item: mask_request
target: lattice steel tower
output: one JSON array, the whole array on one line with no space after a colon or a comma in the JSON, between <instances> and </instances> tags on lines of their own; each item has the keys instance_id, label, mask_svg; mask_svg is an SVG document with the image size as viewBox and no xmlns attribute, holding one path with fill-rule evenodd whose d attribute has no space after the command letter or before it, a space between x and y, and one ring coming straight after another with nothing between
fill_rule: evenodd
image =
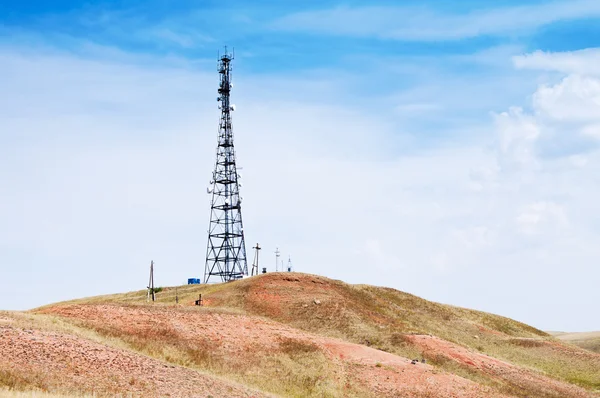
<instances>
[{"instance_id":1,"label":"lattice steel tower","mask_svg":"<svg viewBox=\"0 0 600 398\"><path fill-rule=\"evenodd\" d=\"M230 103L231 81L231 62L234 58L232 53L228 53L225 47L225 52L218 61L218 69L220 76L219 96L217 100L220 104L221 114L218 132L218 142L215 167L208 192L212 193L210 222L209 227L204 282L208 283L211 277L217 277L224 282L241 278L248 273L241 210L240 184L238 182L239 176L236 166L231 114L235 110L235 106Z\"/></svg>"}]
</instances>

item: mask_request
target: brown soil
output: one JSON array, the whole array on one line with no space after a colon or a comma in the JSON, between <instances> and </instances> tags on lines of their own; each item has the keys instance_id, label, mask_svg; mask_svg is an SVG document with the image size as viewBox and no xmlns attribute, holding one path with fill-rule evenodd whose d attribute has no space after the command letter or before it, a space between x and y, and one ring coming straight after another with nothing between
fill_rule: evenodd
<instances>
[{"instance_id":1,"label":"brown soil","mask_svg":"<svg viewBox=\"0 0 600 398\"><path fill-rule=\"evenodd\" d=\"M45 309L44 312L84 322L86 326L100 330L108 324L113 335L166 335L185 344L193 342L197 346L212 350L212 355L234 364L252 360L256 356L282 351L282 341L293 341L316 346L336 366L339 377L371 392L372 396L391 397L403 396L420 397L506 397L471 381L451 374L441 372L426 364L411 364L411 360L365 346L310 334L273 321L251 316L217 313L202 309L186 309L170 307L123 306L109 305L70 305Z\"/></svg>"},{"instance_id":2,"label":"brown soil","mask_svg":"<svg viewBox=\"0 0 600 398\"><path fill-rule=\"evenodd\" d=\"M460 346L433 336L415 335L406 337L422 349L425 356L438 361L446 359L454 361L463 366L483 373L516 386L528 390L535 389L545 396L568 397L591 397L592 395L579 387L552 379L533 371L522 368L501 360L480 353L474 352ZM548 342L538 342L542 344L551 346L555 349L566 349L562 346Z\"/></svg>"},{"instance_id":3,"label":"brown soil","mask_svg":"<svg viewBox=\"0 0 600 398\"><path fill-rule=\"evenodd\" d=\"M584 398L596 395L563 380L569 380L593 389L599 355L549 340L546 333L506 318L434 303L391 289L349 285L317 276L294 274L269 274L228 284L179 287L179 305L174 305L176 289L164 288L157 303L147 304L144 291L87 299L40 308L34 317L56 316L82 330L89 329L96 333L94 339L109 346L76 337L10 327L11 320L0 314L0 330L12 330L10 339L22 340L18 351L6 350L8 334L0 336L0 384L4 365L16 366L15 371L36 376L31 384L82 392L129 393L140 394L151 390L155 395L192 396L188 391L210 394L215 397L260 395L228 381L236 381L255 388L288 396L374 397L557 398ZM28 353L23 361L19 356L35 347L37 339L25 339L29 333L65 343L48 344L41 355ZM93 349L76 345L89 344L123 360L98 359ZM484 355L482 351L493 352L496 346L501 357L515 364ZM401 355L422 355L428 363L415 362ZM198 294L203 294L204 308L193 305Z\"/></svg>"},{"instance_id":4,"label":"brown soil","mask_svg":"<svg viewBox=\"0 0 600 398\"><path fill-rule=\"evenodd\" d=\"M328 349L331 354L352 365L353 376L357 379L378 397L418 396L429 397L505 397L505 395L494 393L489 388L478 385L468 380L446 373L437 372L432 366L418 362L413 364L411 360L364 346L340 341L331 340L321 343Z\"/></svg>"},{"instance_id":5,"label":"brown soil","mask_svg":"<svg viewBox=\"0 0 600 398\"><path fill-rule=\"evenodd\" d=\"M113 396L126 393L133 396L156 397L262 397L266 395L189 369L175 366L125 350L113 348L76 336L46 331L21 329L10 326L10 319L2 318L0 325L0 369L5 374L13 374L30 387L58 393L95 393L99 395Z\"/></svg>"}]
</instances>

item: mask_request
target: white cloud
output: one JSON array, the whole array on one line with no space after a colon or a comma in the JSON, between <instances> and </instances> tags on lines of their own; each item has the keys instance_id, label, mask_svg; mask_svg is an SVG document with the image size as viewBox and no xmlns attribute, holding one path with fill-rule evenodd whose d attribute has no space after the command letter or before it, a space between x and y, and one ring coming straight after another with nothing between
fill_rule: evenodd
<instances>
[{"instance_id":1,"label":"white cloud","mask_svg":"<svg viewBox=\"0 0 600 398\"><path fill-rule=\"evenodd\" d=\"M591 121L596 121L600 122L600 79L588 76L574 75L569 75L557 84L540 86L533 97L533 105L535 109L541 116L559 121L577 123L588 123Z\"/></svg>"},{"instance_id":2,"label":"white cloud","mask_svg":"<svg viewBox=\"0 0 600 398\"><path fill-rule=\"evenodd\" d=\"M369 264L369 268L378 271L397 271L405 267L399 258L395 255L395 251L393 247L383 247L381 240L374 238L368 238L363 244L363 248L357 251L357 254L365 264Z\"/></svg>"},{"instance_id":3,"label":"white cloud","mask_svg":"<svg viewBox=\"0 0 600 398\"><path fill-rule=\"evenodd\" d=\"M214 43L216 40L210 36L194 31L189 30L185 31L180 29L179 30L165 26L159 26L146 29L142 29L138 32L136 32L136 37L142 42L162 42L167 47L173 44L180 47L188 49L203 47L208 43Z\"/></svg>"},{"instance_id":4,"label":"white cloud","mask_svg":"<svg viewBox=\"0 0 600 398\"><path fill-rule=\"evenodd\" d=\"M540 135L540 128L534 116L525 114L521 108L513 107L508 112L504 112L495 116L496 127L499 139L499 157L500 163L503 168L534 168L538 167L538 163L537 156L535 152L535 144Z\"/></svg>"},{"instance_id":5,"label":"white cloud","mask_svg":"<svg viewBox=\"0 0 600 398\"><path fill-rule=\"evenodd\" d=\"M443 14L423 7L391 6L387 7L379 6L355 7L342 6L330 9L300 12L282 17L271 25L275 29L361 37L377 37L385 39L424 41L454 40L485 35L514 35L558 21L595 17L600 17L600 3L594 0L563 0L548 3L477 10L461 14Z\"/></svg>"},{"instance_id":6,"label":"white cloud","mask_svg":"<svg viewBox=\"0 0 600 398\"><path fill-rule=\"evenodd\" d=\"M573 155L569 157L570 162L575 166L579 168L583 168L584 167L589 163L589 160L586 156L582 155Z\"/></svg>"},{"instance_id":7,"label":"white cloud","mask_svg":"<svg viewBox=\"0 0 600 398\"><path fill-rule=\"evenodd\" d=\"M395 110L403 115L409 115L428 113L437 111L442 109L441 105L434 103L405 103L397 106Z\"/></svg>"},{"instance_id":8,"label":"white cloud","mask_svg":"<svg viewBox=\"0 0 600 398\"><path fill-rule=\"evenodd\" d=\"M581 131L583 135L588 136L589 136L595 139L600 140L600 123L598 124L591 124L583 127Z\"/></svg>"},{"instance_id":9,"label":"white cloud","mask_svg":"<svg viewBox=\"0 0 600 398\"><path fill-rule=\"evenodd\" d=\"M589 152L596 150L600 136L600 77L594 74L581 74L587 68L577 67L577 73L569 73L558 78L553 77L547 82L541 83L531 97L531 111L525 111L520 108L513 108L507 112L496 115L496 121L500 134L500 158L503 164L509 163L539 167L539 158L561 158L570 157L578 167L582 167L589 162L589 158L582 162L583 157ZM528 68L539 67L544 70L566 71L570 68L564 68L564 57L560 54L554 54L542 64L535 62L528 64ZM582 50L577 56L579 65L594 65L596 61L596 53ZM530 55L514 59L516 66L524 66L520 60L530 60Z\"/></svg>"},{"instance_id":10,"label":"white cloud","mask_svg":"<svg viewBox=\"0 0 600 398\"><path fill-rule=\"evenodd\" d=\"M185 48L193 48L196 42L190 35L175 32L171 29L165 28L158 28L149 32L144 32L145 34L150 33L151 36L156 38L165 40L169 42L173 43Z\"/></svg>"},{"instance_id":11,"label":"white cloud","mask_svg":"<svg viewBox=\"0 0 600 398\"><path fill-rule=\"evenodd\" d=\"M569 224L567 216L563 207L558 204L551 202L537 202L526 206L517 217L516 220L520 232L526 235L534 235L542 233L560 233L562 229L566 228Z\"/></svg>"},{"instance_id":12,"label":"white cloud","mask_svg":"<svg viewBox=\"0 0 600 398\"><path fill-rule=\"evenodd\" d=\"M530 69L537 70L556 71L568 74L574 74L596 76L600 74L600 49L596 48L591 48L582 50L566 52L558 52L554 53L550 52L536 51L530 54L521 55L512 57L515 66L520 69Z\"/></svg>"}]
</instances>

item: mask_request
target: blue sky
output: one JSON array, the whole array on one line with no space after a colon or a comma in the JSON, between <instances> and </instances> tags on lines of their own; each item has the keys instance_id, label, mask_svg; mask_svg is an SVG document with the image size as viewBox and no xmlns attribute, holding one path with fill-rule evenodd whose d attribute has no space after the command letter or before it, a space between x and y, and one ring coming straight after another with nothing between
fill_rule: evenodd
<instances>
[{"instance_id":1,"label":"blue sky","mask_svg":"<svg viewBox=\"0 0 600 398\"><path fill-rule=\"evenodd\" d=\"M235 48L233 100L238 107L233 118L239 161L244 170L244 216L248 250L257 240L268 254L278 247L300 270L358 283L386 285L438 301L503 314L542 328L575 331L600 329L599 321L588 315L596 312L600 223L595 204L599 189L600 91L600 2L585 0L555 1L469 1L289 2L189 1L21 2L0 0L0 177L5 183L0 189L0 261L4 275L0 281L0 308L24 309L63 299L144 288L149 260L156 260L157 283L170 286L202 273L209 211L205 190L212 168L218 116L216 54L225 44ZM265 254L266 266L275 261Z\"/></svg>"}]
</instances>

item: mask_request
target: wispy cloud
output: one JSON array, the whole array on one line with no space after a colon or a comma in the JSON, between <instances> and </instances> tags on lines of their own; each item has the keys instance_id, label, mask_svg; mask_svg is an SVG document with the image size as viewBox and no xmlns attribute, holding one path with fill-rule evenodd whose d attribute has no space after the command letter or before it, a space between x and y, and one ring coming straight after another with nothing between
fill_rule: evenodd
<instances>
[{"instance_id":1,"label":"wispy cloud","mask_svg":"<svg viewBox=\"0 0 600 398\"><path fill-rule=\"evenodd\" d=\"M513 57L515 68L524 69L555 71L566 73L573 73L587 75L600 75L600 48L589 48L582 50L556 53L550 52L537 51L530 54L521 55Z\"/></svg>"},{"instance_id":2,"label":"wispy cloud","mask_svg":"<svg viewBox=\"0 0 600 398\"><path fill-rule=\"evenodd\" d=\"M527 5L471 11L464 13L443 13L426 7L384 7L380 6L358 7L344 7L295 13L283 17L272 23L271 27L279 30L308 32L312 33L361 37L375 37L383 39L394 39L410 41L425 41L456 40L484 35L503 36L521 33L558 21L600 17L600 2L593 0L568 0L536 5Z\"/></svg>"},{"instance_id":3,"label":"wispy cloud","mask_svg":"<svg viewBox=\"0 0 600 398\"><path fill-rule=\"evenodd\" d=\"M199 18L198 13L189 12L185 14L179 10L162 13L146 7L118 7L113 4L88 5L65 13L49 14L42 14L36 17L27 30L23 29L21 34L27 33L31 34L43 32L44 38L48 40L60 36L74 40L80 40L95 41L120 47L127 47L144 46L145 51L160 49L195 49L204 47L208 43L212 43L216 41L209 32L209 27ZM8 26L3 29L0 22L0 35L4 34L11 35L18 30L18 26Z\"/></svg>"},{"instance_id":4,"label":"wispy cloud","mask_svg":"<svg viewBox=\"0 0 600 398\"><path fill-rule=\"evenodd\" d=\"M154 27L142 30L137 36L140 41L153 41L163 42L168 45L175 45L184 48L191 48L202 47L208 43L213 43L217 40L207 35L196 31L179 31L175 29L164 26L157 27Z\"/></svg>"}]
</instances>

